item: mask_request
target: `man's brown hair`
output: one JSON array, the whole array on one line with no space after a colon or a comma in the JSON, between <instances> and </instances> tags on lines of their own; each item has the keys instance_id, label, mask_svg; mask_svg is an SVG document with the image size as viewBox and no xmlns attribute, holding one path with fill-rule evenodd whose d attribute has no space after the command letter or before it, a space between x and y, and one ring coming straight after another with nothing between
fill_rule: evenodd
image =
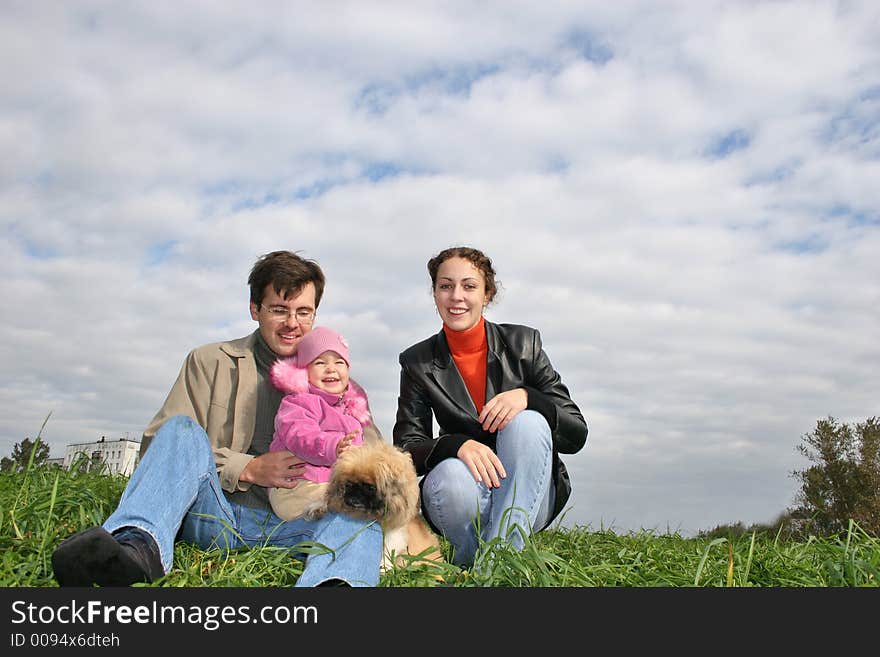
<instances>
[{"instance_id":1,"label":"man's brown hair","mask_svg":"<svg viewBox=\"0 0 880 657\"><path fill-rule=\"evenodd\" d=\"M290 296L298 294L307 283L312 282L315 288L315 307L319 305L323 294L325 283L325 276L317 262L303 258L291 251L276 251L260 256L252 268L248 280L251 302L260 307L266 288L271 283L276 293L286 299Z\"/></svg>"}]
</instances>

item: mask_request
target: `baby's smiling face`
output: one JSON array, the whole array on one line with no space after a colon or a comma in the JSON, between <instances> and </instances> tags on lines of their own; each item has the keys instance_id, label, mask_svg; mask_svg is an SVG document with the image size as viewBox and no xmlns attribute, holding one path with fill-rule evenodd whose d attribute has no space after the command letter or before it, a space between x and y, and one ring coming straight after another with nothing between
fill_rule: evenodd
<instances>
[{"instance_id":1,"label":"baby's smiling face","mask_svg":"<svg viewBox=\"0 0 880 657\"><path fill-rule=\"evenodd\" d=\"M308 365L307 372L309 382L316 387L327 392L335 394L341 394L346 390L349 380L349 366L345 359L335 351L329 350L319 355Z\"/></svg>"}]
</instances>

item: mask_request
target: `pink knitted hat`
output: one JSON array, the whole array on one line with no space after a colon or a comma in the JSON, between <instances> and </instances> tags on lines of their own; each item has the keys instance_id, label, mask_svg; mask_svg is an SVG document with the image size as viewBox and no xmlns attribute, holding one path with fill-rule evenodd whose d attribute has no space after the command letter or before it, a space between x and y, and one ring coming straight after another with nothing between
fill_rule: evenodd
<instances>
[{"instance_id":1,"label":"pink knitted hat","mask_svg":"<svg viewBox=\"0 0 880 657\"><path fill-rule=\"evenodd\" d=\"M316 358L325 351L332 350L339 354L350 367L350 359L348 343L342 335L324 326L319 326L314 328L303 337L297 346L296 359L298 367L306 367Z\"/></svg>"}]
</instances>

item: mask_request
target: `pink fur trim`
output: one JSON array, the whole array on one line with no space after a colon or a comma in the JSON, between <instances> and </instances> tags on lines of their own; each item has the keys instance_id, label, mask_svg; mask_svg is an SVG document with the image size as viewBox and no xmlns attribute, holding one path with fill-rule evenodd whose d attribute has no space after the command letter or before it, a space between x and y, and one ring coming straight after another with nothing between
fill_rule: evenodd
<instances>
[{"instance_id":1,"label":"pink fur trim","mask_svg":"<svg viewBox=\"0 0 880 657\"><path fill-rule=\"evenodd\" d=\"M297 367L295 357L291 358L277 360L270 368L270 380L275 387L284 392L289 394L307 392L309 384L307 372L305 368Z\"/></svg>"},{"instance_id":2,"label":"pink fur trim","mask_svg":"<svg viewBox=\"0 0 880 657\"><path fill-rule=\"evenodd\" d=\"M309 384L307 370L296 365L296 357L277 360L270 368L269 377L272 384L281 391L288 394L303 393L309 391ZM351 382L343 395L342 401L346 412L363 426L370 424L372 420L365 394L358 384Z\"/></svg>"},{"instance_id":3,"label":"pink fur trim","mask_svg":"<svg viewBox=\"0 0 880 657\"><path fill-rule=\"evenodd\" d=\"M371 416L367 408L367 399L350 385L343 397L343 402L346 408L346 412L352 417L356 419L363 427L371 422Z\"/></svg>"}]
</instances>

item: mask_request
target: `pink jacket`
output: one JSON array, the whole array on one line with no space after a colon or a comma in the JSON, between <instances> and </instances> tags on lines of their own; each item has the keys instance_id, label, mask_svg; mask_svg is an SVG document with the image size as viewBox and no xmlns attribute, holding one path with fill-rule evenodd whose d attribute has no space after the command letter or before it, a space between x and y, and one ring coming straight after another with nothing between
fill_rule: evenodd
<instances>
[{"instance_id":1,"label":"pink jacket","mask_svg":"<svg viewBox=\"0 0 880 657\"><path fill-rule=\"evenodd\" d=\"M300 385L294 386L286 385L282 374L275 369L272 379L276 386L288 393L282 400L275 418L275 432L269 451L288 450L306 462L302 476L306 480L321 483L329 481L331 468L337 459L336 452L337 446L344 436L353 431L359 432L352 443L357 446L363 442L363 427L371 423L365 394L356 384L352 385L341 396L326 392L310 384L305 392Z\"/></svg>"}]
</instances>

